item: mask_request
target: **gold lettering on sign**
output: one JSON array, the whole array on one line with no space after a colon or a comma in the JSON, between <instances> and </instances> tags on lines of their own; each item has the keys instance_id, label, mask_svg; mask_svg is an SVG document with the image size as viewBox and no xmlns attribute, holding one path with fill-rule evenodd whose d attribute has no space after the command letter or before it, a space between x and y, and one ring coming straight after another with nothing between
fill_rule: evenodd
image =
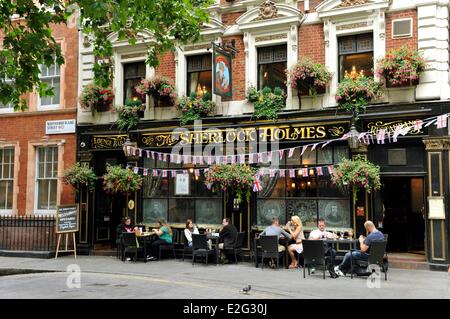
<instances>
[{"instance_id":1,"label":"gold lettering on sign","mask_svg":"<svg viewBox=\"0 0 450 319\"><path fill-rule=\"evenodd\" d=\"M328 130L330 133L332 137L339 137L343 135L341 134L343 134L345 130L344 127L340 126L339 127L335 126L333 127Z\"/></svg>"},{"instance_id":2,"label":"gold lettering on sign","mask_svg":"<svg viewBox=\"0 0 450 319\"><path fill-rule=\"evenodd\" d=\"M382 121L371 122L367 124L367 128L369 133L373 134L377 134L377 132L381 129L386 129L388 133L389 132L392 133L394 132L396 127L400 125L407 126L413 126L416 120L405 121L403 120L395 120L397 121L386 122L386 123ZM408 134L413 135L419 135L424 133L424 131L422 130L415 130L413 127L408 133Z\"/></svg>"},{"instance_id":3,"label":"gold lettering on sign","mask_svg":"<svg viewBox=\"0 0 450 319\"><path fill-rule=\"evenodd\" d=\"M114 149L122 147L122 146L126 139L127 138L123 135L120 136L93 136L92 139L92 148L97 149Z\"/></svg>"}]
</instances>

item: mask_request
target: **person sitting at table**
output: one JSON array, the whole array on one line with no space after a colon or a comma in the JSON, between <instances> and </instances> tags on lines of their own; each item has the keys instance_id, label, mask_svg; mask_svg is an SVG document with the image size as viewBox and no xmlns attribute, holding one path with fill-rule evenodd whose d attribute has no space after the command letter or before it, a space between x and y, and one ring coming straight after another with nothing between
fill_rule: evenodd
<instances>
[{"instance_id":1,"label":"person sitting at table","mask_svg":"<svg viewBox=\"0 0 450 319\"><path fill-rule=\"evenodd\" d=\"M130 233L135 232L136 228L135 225L132 224L131 221L130 217L126 216L128 217L123 217L121 223L117 226L116 230L117 236L118 238L123 232L127 232Z\"/></svg>"},{"instance_id":2,"label":"person sitting at table","mask_svg":"<svg viewBox=\"0 0 450 319\"><path fill-rule=\"evenodd\" d=\"M153 231L158 237L159 238L152 242L151 247L151 257L147 259L151 261L158 260L157 256L159 255L159 247L162 245L172 244L172 231L170 227L163 218L161 218L156 221L160 225L159 229L152 229L152 233Z\"/></svg>"},{"instance_id":3,"label":"person sitting at table","mask_svg":"<svg viewBox=\"0 0 450 319\"><path fill-rule=\"evenodd\" d=\"M383 233L376 229L376 228L372 221L367 221L363 224L368 234L367 238L361 235L359 238L360 250L346 253L343 260L340 265L336 266L334 269L335 273L340 276L344 276L350 271L351 263L351 259L367 261L369 256L368 251L369 253L370 247L372 242L378 240L384 240L384 236Z\"/></svg>"},{"instance_id":4,"label":"person sitting at table","mask_svg":"<svg viewBox=\"0 0 450 319\"><path fill-rule=\"evenodd\" d=\"M333 233L326 230L326 224L324 219L320 218L318 221L318 229L311 231L308 239L311 240L315 240L336 239L337 235ZM332 249L332 248L329 244L325 243L324 244L325 252L325 256L329 256L331 260L331 264L334 265L334 260L336 256L336 250ZM314 273L315 269L311 267L311 272Z\"/></svg>"},{"instance_id":5,"label":"person sitting at table","mask_svg":"<svg viewBox=\"0 0 450 319\"><path fill-rule=\"evenodd\" d=\"M295 252L301 254L303 250L302 241L305 237L304 235L303 228L301 220L297 215L292 216L290 221L286 224L286 228L289 232L291 236L291 239L296 242L288 246L288 252L291 258L291 263L289 266L290 269L299 267L298 262L295 256Z\"/></svg>"},{"instance_id":6,"label":"person sitting at table","mask_svg":"<svg viewBox=\"0 0 450 319\"><path fill-rule=\"evenodd\" d=\"M282 236L289 239L291 238L291 235L282 228L280 226L278 217L273 217L272 220L271 226L269 226L262 232L261 232L260 236L278 236L279 239ZM278 251L281 252L285 251L285 246L281 245L278 245Z\"/></svg>"},{"instance_id":7,"label":"person sitting at table","mask_svg":"<svg viewBox=\"0 0 450 319\"><path fill-rule=\"evenodd\" d=\"M220 250L233 249L236 241L237 239L238 233L237 229L231 222L229 218L225 218L222 222L223 227L222 228L219 233L219 239L222 243L219 243L219 248Z\"/></svg>"},{"instance_id":8,"label":"person sitting at table","mask_svg":"<svg viewBox=\"0 0 450 319\"><path fill-rule=\"evenodd\" d=\"M195 226L194 225L192 220L191 219L187 219L186 222L186 226L184 232L185 237L187 241L187 245L188 247L192 247L192 234L199 234L198 228Z\"/></svg>"}]
</instances>

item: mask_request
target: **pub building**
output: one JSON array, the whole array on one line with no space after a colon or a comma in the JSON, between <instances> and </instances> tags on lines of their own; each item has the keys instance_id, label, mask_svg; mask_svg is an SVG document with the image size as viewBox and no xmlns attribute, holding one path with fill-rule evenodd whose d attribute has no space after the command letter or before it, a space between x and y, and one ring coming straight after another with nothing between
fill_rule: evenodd
<instances>
[{"instance_id":1,"label":"pub building","mask_svg":"<svg viewBox=\"0 0 450 319\"><path fill-rule=\"evenodd\" d=\"M145 97L145 107L137 129L130 132L130 139L114 125L118 114L109 110L93 117L89 110L78 109L78 161L91 164L99 177L105 173L106 163L135 166L149 170L142 189L132 196L110 196L104 193L100 179L94 193L81 192L78 199L81 205L80 249L86 252L115 242L115 228L123 215L130 215L134 222L153 225L158 217L164 217L174 229L183 229L185 220L189 217L202 228L219 228L223 217L229 217L239 230L246 233L245 247L250 248L253 236L270 223L271 217L278 216L283 225L292 215L299 215L306 231L313 229L318 218L325 218L328 228L337 231L353 229L356 236L364 233L363 223L370 218L380 230L389 234L388 251L422 255L432 269L447 269L449 262L449 228L448 201L450 160L449 156L450 142L448 127L438 129L436 125L416 127L394 142L391 138L366 144L342 137L351 130L352 115L338 109L335 97L338 84L345 73L357 72L372 75L377 60L385 55L387 50L407 45L422 51L428 65L416 86L387 89L383 98L371 102L365 113L360 115L353 130L375 133L382 129L392 133L399 124L411 125L417 121L435 117L450 111L448 5L438 1L424 0L418 4L401 0L253 1L220 1L209 7L210 21L204 25L200 42L177 46L176 50L161 56L160 66L154 69L145 64L146 46L140 42L134 45L116 40L117 34L110 34L113 46L115 105L123 104L127 98L140 98L133 86L141 79L159 75L170 78L175 85L178 96L210 93L217 106L214 113L202 119L201 129L190 124L173 136L172 131L180 128L179 115L173 102L163 105L150 96ZM274 173L261 175L262 191L252 194L249 204L245 201L238 205L233 197L211 192L204 183L204 173L196 174L196 170L209 168L205 158L200 166L184 162L154 159L145 155L147 151L169 154L210 155L211 143L216 147L211 156L233 155L286 150ZM348 190L337 188L331 181L328 167L339 163L341 158L351 158L360 154L381 167L382 190L368 194L360 190L355 205ZM334 75L326 91L313 98L302 96L288 84L285 71L306 55L325 65ZM286 104L277 121L255 120L253 104L245 99L249 87L266 88L282 87L286 93ZM230 97L219 95L214 88L214 62L212 42L234 46L229 83L232 92ZM80 34L79 93L92 79L93 46ZM170 174L153 176L152 169L188 172L189 180L185 182ZM123 144L144 150L143 155L125 154ZM302 155L302 146L329 141L336 140L325 146L309 147ZM270 162L250 164L257 168L270 168ZM186 152L189 141L191 153L178 152L181 146ZM181 242L181 232L176 232L176 242ZM443 202L443 209L435 209L436 205ZM287 154L290 148L295 148L294 154ZM252 149L254 139L259 149ZM295 175L288 174L294 168Z\"/></svg>"}]
</instances>

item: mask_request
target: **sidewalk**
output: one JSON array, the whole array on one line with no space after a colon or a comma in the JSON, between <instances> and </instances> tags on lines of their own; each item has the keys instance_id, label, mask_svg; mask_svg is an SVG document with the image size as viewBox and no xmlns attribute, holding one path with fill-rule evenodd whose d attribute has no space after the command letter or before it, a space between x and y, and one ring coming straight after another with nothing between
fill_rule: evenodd
<instances>
[{"instance_id":1,"label":"sidewalk","mask_svg":"<svg viewBox=\"0 0 450 319\"><path fill-rule=\"evenodd\" d=\"M343 277L332 279L327 275L326 281L322 279L322 274L319 270L313 275L304 279L300 270L279 270L255 268L252 263L242 263L235 265L207 265L196 263L193 267L188 260L184 261L171 259L153 262L124 263L113 257L104 257L80 256L75 260L72 255L55 259L41 259L0 257L0 275L9 269L57 271L50 273L36 273L21 275L2 276L0 282L0 298L177 298L207 299L222 298L226 299L249 298L373 298L379 299L400 298L441 298L450 299L450 277L447 273L418 270L389 269L388 281L384 281L384 273L380 282L381 288L368 289L366 277L355 278ZM77 264L81 270L81 289L71 289L65 284L70 273L66 273L67 265ZM243 295L238 291L248 284L252 285L252 289L250 295Z\"/></svg>"}]
</instances>

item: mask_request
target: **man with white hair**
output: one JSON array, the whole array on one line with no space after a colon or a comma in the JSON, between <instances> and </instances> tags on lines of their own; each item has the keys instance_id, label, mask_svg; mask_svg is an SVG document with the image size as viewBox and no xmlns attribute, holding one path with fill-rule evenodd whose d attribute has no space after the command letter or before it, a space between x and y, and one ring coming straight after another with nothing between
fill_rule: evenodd
<instances>
[{"instance_id":1,"label":"man with white hair","mask_svg":"<svg viewBox=\"0 0 450 319\"><path fill-rule=\"evenodd\" d=\"M340 276L344 276L350 270L351 264L351 257L355 260L360 260L367 261L369 256L368 252L369 252L371 244L374 241L380 240L384 240L384 235L378 230L376 228L372 221L366 221L364 226L368 234L367 238L361 235L359 238L360 250L358 251L350 252L346 253L345 257L340 265L336 266L334 270L336 274Z\"/></svg>"}]
</instances>

